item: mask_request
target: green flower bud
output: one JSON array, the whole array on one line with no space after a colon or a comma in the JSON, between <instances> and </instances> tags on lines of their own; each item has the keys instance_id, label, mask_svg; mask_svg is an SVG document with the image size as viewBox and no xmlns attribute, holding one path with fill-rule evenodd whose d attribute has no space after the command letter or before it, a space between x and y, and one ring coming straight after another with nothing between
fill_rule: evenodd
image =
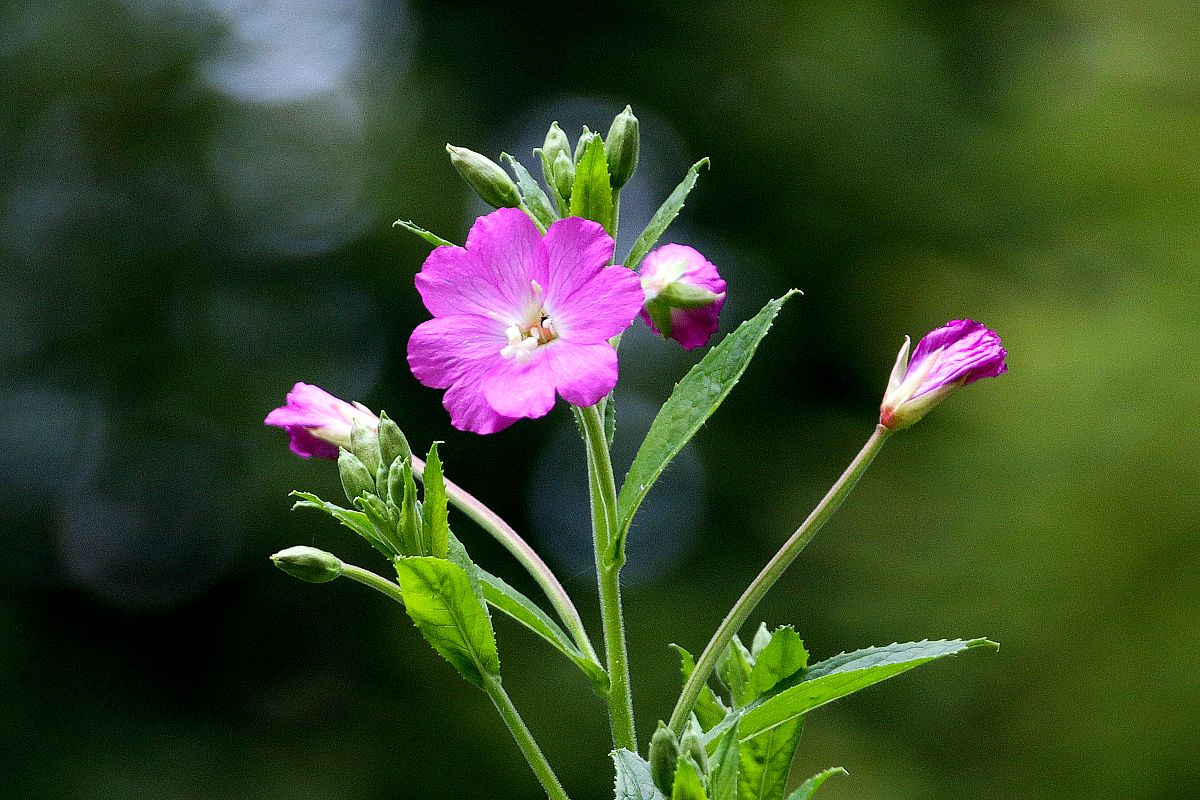
<instances>
[{"instance_id":1,"label":"green flower bud","mask_svg":"<svg viewBox=\"0 0 1200 800\"><path fill-rule=\"evenodd\" d=\"M548 132L542 150L548 162L553 164L561 153L570 159L572 153L568 137L559 126L557 122L553 122Z\"/></svg>"},{"instance_id":2,"label":"green flower bud","mask_svg":"<svg viewBox=\"0 0 1200 800\"><path fill-rule=\"evenodd\" d=\"M512 179L499 165L482 155L468 149L446 144L453 165L463 179L485 202L496 208L517 207L521 206L521 198L516 185Z\"/></svg>"},{"instance_id":3,"label":"green flower bud","mask_svg":"<svg viewBox=\"0 0 1200 800\"><path fill-rule=\"evenodd\" d=\"M295 546L283 550L271 556L273 563L286 573L298 579L313 583L325 583L335 579L341 575L344 567L343 562L332 554L315 548L304 546Z\"/></svg>"},{"instance_id":4,"label":"green flower bud","mask_svg":"<svg viewBox=\"0 0 1200 800\"><path fill-rule=\"evenodd\" d=\"M677 764L680 754L679 742L674 733L664 723L660 721L651 741L649 752L649 760L652 779L657 787L667 796L671 796Z\"/></svg>"},{"instance_id":5,"label":"green flower bud","mask_svg":"<svg viewBox=\"0 0 1200 800\"><path fill-rule=\"evenodd\" d=\"M575 165L579 163L590 142L596 135L587 126L583 126L582 133L576 144L574 155L574 159Z\"/></svg>"},{"instance_id":6,"label":"green flower bud","mask_svg":"<svg viewBox=\"0 0 1200 800\"><path fill-rule=\"evenodd\" d=\"M553 164L553 179L556 192L565 200L570 198L573 190L575 171L575 163L568 154L560 151Z\"/></svg>"},{"instance_id":7,"label":"green flower bud","mask_svg":"<svg viewBox=\"0 0 1200 800\"><path fill-rule=\"evenodd\" d=\"M381 455L381 464L387 465L392 463L398 457L411 457L411 449L405 436L399 427L386 413L381 411L378 429L379 446Z\"/></svg>"},{"instance_id":8,"label":"green flower bud","mask_svg":"<svg viewBox=\"0 0 1200 800\"><path fill-rule=\"evenodd\" d=\"M702 732L696 729L688 729L681 738L679 745L680 756L690 758L697 767L700 775L705 776L709 773L708 759L702 736Z\"/></svg>"},{"instance_id":9,"label":"green flower bud","mask_svg":"<svg viewBox=\"0 0 1200 800\"><path fill-rule=\"evenodd\" d=\"M614 118L605 141L605 152L608 165L612 189L619 189L630 179L636 170L638 162L640 145L639 122L632 112L631 107L627 105L623 111Z\"/></svg>"},{"instance_id":10,"label":"green flower bud","mask_svg":"<svg viewBox=\"0 0 1200 800\"><path fill-rule=\"evenodd\" d=\"M356 419L352 425L350 450L359 458L370 472L374 472L382 463L378 436L375 424L369 427Z\"/></svg>"},{"instance_id":11,"label":"green flower bud","mask_svg":"<svg viewBox=\"0 0 1200 800\"><path fill-rule=\"evenodd\" d=\"M370 471L360 458L353 453L344 449L340 451L338 461L339 473L342 485L347 498L352 502L363 494L372 494L376 491L375 480Z\"/></svg>"}]
</instances>

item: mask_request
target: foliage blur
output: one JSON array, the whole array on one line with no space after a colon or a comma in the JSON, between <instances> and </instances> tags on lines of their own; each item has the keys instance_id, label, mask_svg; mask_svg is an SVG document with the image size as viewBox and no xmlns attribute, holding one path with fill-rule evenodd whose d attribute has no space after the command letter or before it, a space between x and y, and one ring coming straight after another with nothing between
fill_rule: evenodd
<instances>
[{"instance_id":1,"label":"foliage blur","mask_svg":"<svg viewBox=\"0 0 1200 800\"><path fill-rule=\"evenodd\" d=\"M839 763L852 773L822 790L829 799L1190 798L1200 780L1194 733L1200 717L1197 432L1189 411L1200 363L1194 336L1200 256L1200 5L1074 0L618 3L583 6L378 0L7 0L0 4L0 543L0 795L21 799L537 797L537 786L489 705L431 653L397 608L354 584L302 585L272 568L266 556L290 544L315 544L380 570L372 552L320 515L288 511L293 486L337 498L335 470L291 457L280 433L259 423L297 379L390 411L419 448L441 439L448 471L534 539L595 623L583 505L583 457L566 410L486 439L450 430L438 393L418 386L403 361L406 336L424 315L410 281L428 247L389 225L401 216L458 240L479 212L445 157L444 142L526 158L551 121L602 130L627 101L643 121L643 167L625 193L623 249L691 162L713 160L668 239L700 247L730 280L725 330L792 285L802 288L735 393L659 487L632 535L626 598L642 737L668 712L680 681L669 641L698 650L733 599L831 482L869 432L901 337L968 315L998 329L1011 353L1009 375L969 388L891 442L862 486L759 611L770 624L795 623L816 657L891 640L988 635L1004 649L927 668L813 714L796 769L806 774ZM506 683L576 800L611 798L603 708L571 666L522 631L499 623ZM695 357L640 332L622 349L618 457L628 461L657 404ZM455 527L483 565L519 581L504 553L459 517Z\"/></svg>"}]
</instances>

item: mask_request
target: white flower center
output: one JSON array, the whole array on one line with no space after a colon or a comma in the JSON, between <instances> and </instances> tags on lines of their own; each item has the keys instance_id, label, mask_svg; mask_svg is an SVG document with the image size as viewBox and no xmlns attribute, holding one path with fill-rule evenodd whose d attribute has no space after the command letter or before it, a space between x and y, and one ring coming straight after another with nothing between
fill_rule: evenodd
<instances>
[{"instance_id":1,"label":"white flower center","mask_svg":"<svg viewBox=\"0 0 1200 800\"><path fill-rule=\"evenodd\" d=\"M543 312L539 312L536 322L523 326L513 325L504 330L508 343L501 349L500 354L504 359L515 359L518 364L526 364L538 347L549 343L559 337L554 329L552 319Z\"/></svg>"}]
</instances>

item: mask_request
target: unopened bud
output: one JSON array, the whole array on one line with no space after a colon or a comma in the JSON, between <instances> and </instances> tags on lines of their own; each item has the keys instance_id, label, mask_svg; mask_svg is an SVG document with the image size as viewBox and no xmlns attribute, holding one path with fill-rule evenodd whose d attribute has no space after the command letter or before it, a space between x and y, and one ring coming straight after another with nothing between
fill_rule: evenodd
<instances>
[{"instance_id":1,"label":"unopened bud","mask_svg":"<svg viewBox=\"0 0 1200 800\"><path fill-rule=\"evenodd\" d=\"M570 158L572 153L569 140L556 121L551 126L545 139L542 151L549 162L553 164L560 154L565 155Z\"/></svg>"},{"instance_id":2,"label":"unopened bud","mask_svg":"<svg viewBox=\"0 0 1200 800\"><path fill-rule=\"evenodd\" d=\"M597 135L586 126L583 126L582 133L576 144L574 152L574 162L578 165L591 140Z\"/></svg>"},{"instance_id":3,"label":"unopened bud","mask_svg":"<svg viewBox=\"0 0 1200 800\"><path fill-rule=\"evenodd\" d=\"M353 501L364 494L373 494L376 490L375 481L367 466L354 454L346 450L342 450L338 459L339 474L344 491L348 500Z\"/></svg>"},{"instance_id":4,"label":"unopened bud","mask_svg":"<svg viewBox=\"0 0 1200 800\"><path fill-rule=\"evenodd\" d=\"M619 189L630 179L636 170L639 156L640 142L639 123L628 104L623 111L614 118L605 141L605 151L612 188Z\"/></svg>"},{"instance_id":5,"label":"unopened bud","mask_svg":"<svg viewBox=\"0 0 1200 800\"><path fill-rule=\"evenodd\" d=\"M313 583L325 583L335 579L341 575L344 567L343 562L335 556L325 551L305 546L294 546L281 551L271 556L273 563L284 572L298 579Z\"/></svg>"},{"instance_id":6,"label":"unopened bud","mask_svg":"<svg viewBox=\"0 0 1200 800\"><path fill-rule=\"evenodd\" d=\"M694 248L676 244L666 244L652 252L644 259L641 270L641 281L647 300L641 317L651 328L667 338L676 339L686 350L703 346L717 329L721 310L725 301L726 284L713 264Z\"/></svg>"},{"instance_id":7,"label":"unopened bud","mask_svg":"<svg viewBox=\"0 0 1200 800\"><path fill-rule=\"evenodd\" d=\"M680 755L680 747L679 742L672 730L660 721L651 741L649 752L649 759L652 781L666 796L671 797L677 763Z\"/></svg>"},{"instance_id":8,"label":"unopened bud","mask_svg":"<svg viewBox=\"0 0 1200 800\"><path fill-rule=\"evenodd\" d=\"M379 444L381 455L381 464L389 465L398 457L411 457L411 449L405 436L399 427L385 412L381 411L378 432Z\"/></svg>"},{"instance_id":9,"label":"unopened bud","mask_svg":"<svg viewBox=\"0 0 1200 800\"><path fill-rule=\"evenodd\" d=\"M566 152L561 152L556 156L553 166L553 177L555 190L565 200L570 198L573 191L575 172L575 163Z\"/></svg>"},{"instance_id":10,"label":"unopened bud","mask_svg":"<svg viewBox=\"0 0 1200 800\"><path fill-rule=\"evenodd\" d=\"M468 149L446 144L453 165L463 179L485 202L496 208L519 207L522 202L516 185L512 179L499 165L482 155Z\"/></svg>"}]
</instances>

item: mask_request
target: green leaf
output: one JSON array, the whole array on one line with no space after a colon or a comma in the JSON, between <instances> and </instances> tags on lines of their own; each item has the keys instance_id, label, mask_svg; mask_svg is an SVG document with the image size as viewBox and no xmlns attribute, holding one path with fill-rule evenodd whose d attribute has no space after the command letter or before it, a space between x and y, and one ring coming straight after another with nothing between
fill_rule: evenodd
<instances>
[{"instance_id":1,"label":"green leaf","mask_svg":"<svg viewBox=\"0 0 1200 800\"><path fill-rule=\"evenodd\" d=\"M722 721L728 715L728 710L720 699L707 684L702 689L693 710L702 729L706 731L710 730ZM670 645L681 657L681 671L685 682L689 679L695 668L695 662L692 654L677 644Z\"/></svg>"},{"instance_id":2,"label":"green leaf","mask_svg":"<svg viewBox=\"0 0 1200 800\"><path fill-rule=\"evenodd\" d=\"M654 420L624 480L618 499L618 535L613 537L610 559L615 560L624 553L624 542L634 515L651 487L670 462L716 410L741 377L784 303L797 292L793 290L768 303L752 318L744 322L718 345L710 350L680 381Z\"/></svg>"},{"instance_id":3,"label":"green leaf","mask_svg":"<svg viewBox=\"0 0 1200 800\"><path fill-rule=\"evenodd\" d=\"M683 757L679 759L676 770L671 797L671 800L710 800L704 788L698 769L690 758Z\"/></svg>"},{"instance_id":4,"label":"green leaf","mask_svg":"<svg viewBox=\"0 0 1200 800\"><path fill-rule=\"evenodd\" d=\"M710 784L709 788L710 800L737 800L737 792L740 764L738 727L736 721L717 741L716 748L710 760Z\"/></svg>"},{"instance_id":5,"label":"green leaf","mask_svg":"<svg viewBox=\"0 0 1200 800\"><path fill-rule=\"evenodd\" d=\"M423 228L408 220L397 220L393 223L393 227L400 227L407 231L416 235L435 247L444 246L455 246L453 243Z\"/></svg>"},{"instance_id":6,"label":"green leaf","mask_svg":"<svg viewBox=\"0 0 1200 800\"><path fill-rule=\"evenodd\" d=\"M598 222L611 234L613 219L613 196L602 139L597 136L588 141L578 161L570 204L571 215L582 217Z\"/></svg>"},{"instance_id":7,"label":"green leaf","mask_svg":"<svg viewBox=\"0 0 1200 800\"><path fill-rule=\"evenodd\" d=\"M803 719L795 719L751 740L742 739L739 747L740 767L738 783L738 800L775 800L782 796L795 752L802 732Z\"/></svg>"},{"instance_id":8,"label":"green leaf","mask_svg":"<svg viewBox=\"0 0 1200 800\"><path fill-rule=\"evenodd\" d=\"M683 180L672 192L655 213L646 227L635 242L623 266L636 270L645 256L655 245L671 223L684 207L686 199L697 181L699 170L710 166L709 158L703 158L692 166Z\"/></svg>"},{"instance_id":9,"label":"green leaf","mask_svg":"<svg viewBox=\"0 0 1200 800\"><path fill-rule=\"evenodd\" d=\"M767 734L778 727L787 725L813 709L934 660L976 648L998 646L986 639L926 641L869 648L839 655L813 666L801 681L785 688L745 708L740 723L740 733L743 743Z\"/></svg>"},{"instance_id":10,"label":"green leaf","mask_svg":"<svg viewBox=\"0 0 1200 800\"><path fill-rule=\"evenodd\" d=\"M835 767L827 769L808 779L789 796L788 800L810 800L822 784L831 777L838 775L846 775L848 774L844 768L840 767Z\"/></svg>"},{"instance_id":11,"label":"green leaf","mask_svg":"<svg viewBox=\"0 0 1200 800\"><path fill-rule=\"evenodd\" d=\"M484 598L492 606L523 625L552 645L580 668L599 691L607 691L609 680L606 671L598 664L585 657L562 628L530 599L499 577L478 568Z\"/></svg>"},{"instance_id":12,"label":"green leaf","mask_svg":"<svg viewBox=\"0 0 1200 800\"><path fill-rule=\"evenodd\" d=\"M314 494L294 490L289 496L302 498L293 505L293 510L301 508L313 508L327 513L344 526L361 536L390 560L398 553L381 539L365 513L341 507L323 500Z\"/></svg>"},{"instance_id":13,"label":"green leaf","mask_svg":"<svg viewBox=\"0 0 1200 800\"><path fill-rule=\"evenodd\" d=\"M649 764L635 753L625 749L618 749L611 753L615 767L615 800L666 800L665 796L655 785L651 777Z\"/></svg>"},{"instance_id":14,"label":"green leaf","mask_svg":"<svg viewBox=\"0 0 1200 800\"><path fill-rule=\"evenodd\" d=\"M473 592L467 575L462 568L447 560L423 556L396 558L395 565L407 612L430 645L449 662L471 683L482 687L485 676L498 676L500 664L493 631L487 613Z\"/></svg>"},{"instance_id":15,"label":"green leaf","mask_svg":"<svg viewBox=\"0 0 1200 800\"><path fill-rule=\"evenodd\" d=\"M605 401L603 417L605 438L610 450L615 436L616 419L615 402L615 392L610 392Z\"/></svg>"},{"instance_id":16,"label":"green leaf","mask_svg":"<svg viewBox=\"0 0 1200 800\"><path fill-rule=\"evenodd\" d=\"M433 556L443 558L448 557L449 529L447 497L442 467L437 450L438 443L434 442L429 450L423 475L424 491L424 502L422 508L424 539Z\"/></svg>"},{"instance_id":17,"label":"green leaf","mask_svg":"<svg viewBox=\"0 0 1200 800\"><path fill-rule=\"evenodd\" d=\"M746 705L752 698L748 697L747 691L752 667L751 655L736 635L734 636L718 660L716 666L717 675L730 691L732 701L736 708Z\"/></svg>"},{"instance_id":18,"label":"green leaf","mask_svg":"<svg viewBox=\"0 0 1200 800\"><path fill-rule=\"evenodd\" d=\"M403 461L403 496L400 508L398 528L402 540L406 547L406 555L429 555L428 544L424 539L422 527L421 514L411 459Z\"/></svg>"},{"instance_id":19,"label":"green leaf","mask_svg":"<svg viewBox=\"0 0 1200 800\"><path fill-rule=\"evenodd\" d=\"M523 208L543 232L551 224L556 220L557 216L551 205L550 200L538 182L520 162L512 156L503 152L499 158L507 163L516 176L518 190L521 196Z\"/></svg>"},{"instance_id":20,"label":"green leaf","mask_svg":"<svg viewBox=\"0 0 1200 800\"><path fill-rule=\"evenodd\" d=\"M775 630L771 636L769 641L759 652L747 681L746 694L747 701L752 701L768 692L782 681L793 676L807 666L808 654L801 640L792 627L785 626Z\"/></svg>"},{"instance_id":21,"label":"green leaf","mask_svg":"<svg viewBox=\"0 0 1200 800\"><path fill-rule=\"evenodd\" d=\"M750 648L752 656L756 659L761 652L772 639L772 635L764 621L756 631Z\"/></svg>"}]
</instances>

